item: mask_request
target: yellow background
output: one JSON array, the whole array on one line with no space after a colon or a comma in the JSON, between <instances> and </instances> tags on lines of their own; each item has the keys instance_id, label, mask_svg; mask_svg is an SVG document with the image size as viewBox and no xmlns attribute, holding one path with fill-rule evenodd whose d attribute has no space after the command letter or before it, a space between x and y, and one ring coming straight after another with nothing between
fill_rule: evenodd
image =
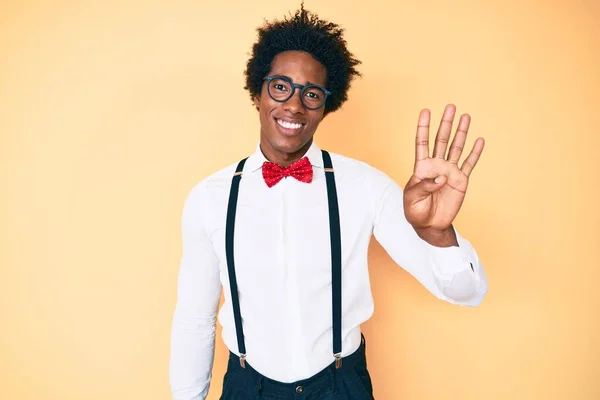
<instances>
[{"instance_id":1,"label":"yellow background","mask_svg":"<svg viewBox=\"0 0 600 400\"><path fill-rule=\"evenodd\" d=\"M180 217L185 196L200 179L254 151L258 136L258 116L243 88L243 70L259 24L297 9L299 0L217 1L2 1L0 12L0 399L113 400L170 399L168 384L169 341L180 252ZM472 176L469 192L456 226L476 247L489 276L489 293L480 308L466 309L438 301L401 269L395 266L377 243L371 245L370 264L376 311L364 328L376 399L539 399L600 400L599 200L600 4L596 0L570 1L329 1L306 0L306 7L344 26L351 51L361 60L364 77L355 83L344 109L327 117L316 135L320 147L366 161L383 170L404 186L411 172L416 121L420 108L431 108L436 129L444 105L450 102L473 116L469 145L480 135L487 141L485 152ZM218 399L227 355L219 336L210 400Z\"/></svg>"}]
</instances>

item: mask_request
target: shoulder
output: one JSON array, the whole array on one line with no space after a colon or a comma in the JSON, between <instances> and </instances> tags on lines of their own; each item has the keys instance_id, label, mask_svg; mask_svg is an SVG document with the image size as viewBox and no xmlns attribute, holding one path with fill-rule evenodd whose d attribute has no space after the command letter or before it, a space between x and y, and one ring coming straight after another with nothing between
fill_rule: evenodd
<instances>
[{"instance_id":1,"label":"shoulder","mask_svg":"<svg viewBox=\"0 0 600 400\"><path fill-rule=\"evenodd\" d=\"M386 187L395 182L384 172L364 161L345 156L340 154L329 152L331 156L334 170L341 179L349 179L358 184L363 184L370 188L383 190Z\"/></svg>"},{"instance_id":2,"label":"shoulder","mask_svg":"<svg viewBox=\"0 0 600 400\"><path fill-rule=\"evenodd\" d=\"M199 207L201 204L203 208L209 207L215 196L219 196L224 192L228 192L231 185L232 178L239 161L236 161L202 179L194 184L188 192L185 203L185 207Z\"/></svg>"}]
</instances>

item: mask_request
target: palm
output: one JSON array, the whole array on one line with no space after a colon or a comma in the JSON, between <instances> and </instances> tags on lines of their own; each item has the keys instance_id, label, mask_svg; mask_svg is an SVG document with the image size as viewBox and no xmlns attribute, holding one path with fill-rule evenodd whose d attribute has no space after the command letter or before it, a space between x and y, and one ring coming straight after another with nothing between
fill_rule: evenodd
<instances>
[{"instance_id":1,"label":"palm","mask_svg":"<svg viewBox=\"0 0 600 400\"><path fill-rule=\"evenodd\" d=\"M412 224L415 229L432 229L436 231L443 231L448 229L452 224L463 202L468 185L469 175L476 164L483 149L484 143L482 138L477 139L471 152L459 169L458 163L466 140L470 119L468 115L463 115L460 119L458 128L447 155L446 150L451 134L452 123L454 118L455 106L449 105L445 110L436 138L433 154L429 156L429 126L430 116L428 110L423 110L420 114L416 140L416 155L413 174L406 185L404 192L404 207L407 220ZM440 177L443 181L435 184L434 179Z\"/></svg>"}]
</instances>

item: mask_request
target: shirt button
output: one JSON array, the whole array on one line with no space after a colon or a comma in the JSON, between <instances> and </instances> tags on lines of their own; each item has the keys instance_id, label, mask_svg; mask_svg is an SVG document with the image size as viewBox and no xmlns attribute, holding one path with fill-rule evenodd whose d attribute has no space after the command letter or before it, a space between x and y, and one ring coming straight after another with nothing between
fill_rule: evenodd
<instances>
[{"instance_id":1,"label":"shirt button","mask_svg":"<svg viewBox=\"0 0 600 400\"><path fill-rule=\"evenodd\" d=\"M297 394L301 394L303 391L303 387L301 386L297 386L295 390Z\"/></svg>"}]
</instances>

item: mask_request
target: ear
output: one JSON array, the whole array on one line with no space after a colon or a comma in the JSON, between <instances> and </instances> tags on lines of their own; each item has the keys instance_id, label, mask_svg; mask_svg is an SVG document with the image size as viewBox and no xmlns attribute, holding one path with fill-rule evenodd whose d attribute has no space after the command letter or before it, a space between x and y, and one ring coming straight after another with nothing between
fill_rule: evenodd
<instances>
[{"instance_id":1,"label":"ear","mask_svg":"<svg viewBox=\"0 0 600 400\"><path fill-rule=\"evenodd\" d=\"M257 110L260 110L260 95L256 95L258 96L255 96L253 101L255 106Z\"/></svg>"}]
</instances>

